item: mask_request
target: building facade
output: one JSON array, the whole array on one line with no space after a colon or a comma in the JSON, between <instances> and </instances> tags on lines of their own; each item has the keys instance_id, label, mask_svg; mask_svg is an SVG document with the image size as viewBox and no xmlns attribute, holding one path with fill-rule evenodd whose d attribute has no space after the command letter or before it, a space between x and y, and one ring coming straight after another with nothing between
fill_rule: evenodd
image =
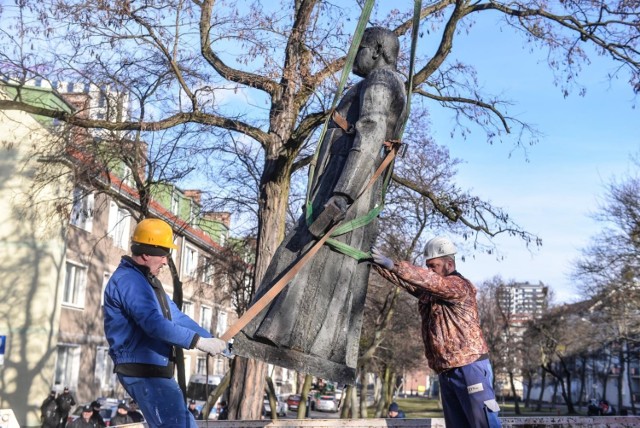
<instances>
[{"instance_id":1,"label":"building facade","mask_svg":"<svg viewBox=\"0 0 640 428\"><path fill-rule=\"evenodd\" d=\"M0 336L5 336L5 351L0 368L0 408L12 408L21 426L40 426L40 404L52 389L60 392L69 386L79 404L89 402L99 397L123 398L125 394L114 375L103 330L102 303L104 286L123 255L128 253L130 236L136 224L135 208L139 198L134 188L127 183L126 168L117 168L100 178L105 184L98 189L74 173L74 162L86 161L69 152L65 158L48 156L47 149L70 139L94 138L89 134L80 135L63 131L55 121L16 111L2 111L0 115L0 128L2 137L0 163L0 200L4 207L0 229L0 266L3 297L0 301ZM150 205L150 215L162 218L174 227L177 249L172 255L177 275L182 283L183 311L218 337L236 320L220 257L229 232L229 216L201 212L198 191L183 191L171 184L155 187ZM0 86L0 96L7 98L19 96L35 105L70 112L88 104L86 95L63 97L45 87L19 88L6 84ZM196 350L185 350L185 374L187 379L193 374L225 375L229 362L223 357L216 357L208 361L205 354ZM170 297L174 293L172 276L166 268L159 277Z\"/></svg>"}]
</instances>

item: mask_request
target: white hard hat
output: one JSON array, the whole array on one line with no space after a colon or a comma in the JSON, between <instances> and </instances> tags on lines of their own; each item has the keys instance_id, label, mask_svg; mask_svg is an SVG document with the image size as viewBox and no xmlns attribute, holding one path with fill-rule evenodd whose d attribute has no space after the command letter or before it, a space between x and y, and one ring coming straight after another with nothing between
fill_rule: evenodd
<instances>
[{"instance_id":1,"label":"white hard hat","mask_svg":"<svg viewBox=\"0 0 640 428\"><path fill-rule=\"evenodd\" d=\"M446 237L442 236L438 236L428 241L426 245L425 250L426 261L436 258L447 256L452 256L456 254L457 250L453 243Z\"/></svg>"}]
</instances>

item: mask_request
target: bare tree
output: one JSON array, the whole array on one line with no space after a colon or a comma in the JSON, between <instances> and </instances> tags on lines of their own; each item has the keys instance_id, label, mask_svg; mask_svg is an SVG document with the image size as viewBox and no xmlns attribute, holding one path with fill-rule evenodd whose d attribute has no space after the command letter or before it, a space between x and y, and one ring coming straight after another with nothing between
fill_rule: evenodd
<instances>
[{"instance_id":1,"label":"bare tree","mask_svg":"<svg viewBox=\"0 0 640 428\"><path fill-rule=\"evenodd\" d=\"M358 4L343 6L317 0L295 0L287 7L266 5L260 2L217 2L210 0L188 2L179 0L90 2L25 0L2 9L0 73L20 85L38 78L53 81L87 81L118 88L131 94L131 119L112 121L86 118L54 109L33 107L20 98L0 101L0 109L18 109L51 117L82 127L143 133L143 141L160 142L189 140L191 144L177 145L175 149L190 152L196 147L211 151L234 140L258 146L262 153L257 171L257 250L255 278L258 283L283 235L292 173L309 163L314 130L327 118L336 74L343 68L353 12L359 13ZM489 142L507 138L517 144L527 144L536 139L527 125L508 115L505 100L478 92L472 66L447 61L456 36L473 31L472 20L487 15L499 18L500 26L521 34L532 46L548 51L549 66L572 79L562 80L561 89L568 93L579 66L590 59L586 45L619 63L618 74L627 77L633 89L638 87L637 8L634 3L590 3L570 1L556 3L441 0L425 5L420 16L430 38L436 38L434 52L427 58L418 57L415 92L424 103L454 109L463 133L467 123L479 123L486 131ZM230 411L231 418L255 418L259 416L264 368L262 364L235 358ZM393 11L372 21L390 27L403 37L411 28L410 11ZM454 201L437 199L434 207L452 222L464 223L464 216ZM232 104L224 96L237 92L244 98Z\"/></svg>"}]
</instances>

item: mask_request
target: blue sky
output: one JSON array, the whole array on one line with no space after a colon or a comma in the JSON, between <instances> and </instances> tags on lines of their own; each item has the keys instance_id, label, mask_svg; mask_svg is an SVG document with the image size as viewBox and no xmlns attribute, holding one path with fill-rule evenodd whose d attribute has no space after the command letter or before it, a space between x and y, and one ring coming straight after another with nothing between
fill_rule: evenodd
<instances>
[{"instance_id":1,"label":"blue sky","mask_svg":"<svg viewBox=\"0 0 640 428\"><path fill-rule=\"evenodd\" d=\"M464 161L459 167L457 184L505 209L522 228L541 237L544 245L539 249L528 250L522 242L512 237L499 238L494 241L504 259L499 262L494 255L466 253L466 261L457 263L461 272L477 284L499 274L503 279L537 283L541 280L553 290L557 302L567 302L579 299L579 288L569 277L573 263L592 236L603 228L590 217L603 200L606 185L614 178L622 178L634 171L629 157L640 152L640 123L637 110L633 109L633 92L624 79L609 81L606 74L617 65L607 57L599 57L579 75L579 82L587 87L586 97L573 93L566 99L553 83L553 76L544 59L544 54L533 55L525 48L523 40L509 32L493 32L493 22L476 27L470 36L461 37L454 42L453 55L476 67L481 84L494 93L500 93L517 103L508 110L523 120L533 124L544 134L539 143L527 148L527 154L508 143L489 145L481 132L475 132L466 140L449 137L453 118L445 110L434 108L431 112L436 141L450 149L451 155Z\"/></svg>"}]
</instances>

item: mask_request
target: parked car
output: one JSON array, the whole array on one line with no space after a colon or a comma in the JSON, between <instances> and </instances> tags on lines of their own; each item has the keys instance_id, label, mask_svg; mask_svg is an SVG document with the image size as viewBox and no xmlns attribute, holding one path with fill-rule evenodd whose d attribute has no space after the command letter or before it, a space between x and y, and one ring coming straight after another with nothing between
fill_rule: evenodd
<instances>
[{"instance_id":1,"label":"parked car","mask_svg":"<svg viewBox=\"0 0 640 428\"><path fill-rule=\"evenodd\" d=\"M287 403L283 400L281 395L276 395L277 406L276 411L277 416L286 416L288 409ZM264 397L264 412L265 416L271 416L271 408L269 400L267 395L265 393Z\"/></svg>"},{"instance_id":2,"label":"parked car","mask_svg":"<svg viewBox=\"0 0 640 428\"><path fill-rule=\"evenodd\" d=\"M316 399L315 406L315 410L319 411L338 412L338 404L334 394L322 394Z\"/></svg>"},{"instance_id":3,"label":"parked car","mask_svg":"<svg viewBox=\"0 0 640 428\"><path fill-rule=\"evenodd\" d=\"M286 401L289 410L298 410L301 400L301 396L298 394L290 394Z\"/></svg>"}]
</instances>

